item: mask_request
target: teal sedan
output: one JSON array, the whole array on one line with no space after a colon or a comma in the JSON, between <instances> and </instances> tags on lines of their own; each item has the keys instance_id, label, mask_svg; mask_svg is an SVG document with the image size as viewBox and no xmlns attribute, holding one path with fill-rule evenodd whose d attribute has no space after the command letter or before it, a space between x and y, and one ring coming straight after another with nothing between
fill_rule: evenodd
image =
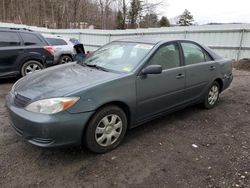
<instances>
[{"instance_id":1,"label":"teal sedan","mask_svg":"<svg viewBox=\"0 0 250 188\"><path fill-rule=\"evenodd\" d=\"M6 99L6 103L10 116L11 124L18 134L25 138L30 143L42 147L56 147L63 146L84 145L93 152L102 153L109 151L117 147L124 138L127 130L158 117L194 104L202 103L206 109L210 109L216 106L220 93L230 86L233 78L232 71L232 60L222 58L207 47L193 41L183 40L175 40L171 41L159 39L134 38L124 40L114 41L100 48L81 62L76 62L49 68L27 76L16 82Z\"/></svg>"}]
</instances>

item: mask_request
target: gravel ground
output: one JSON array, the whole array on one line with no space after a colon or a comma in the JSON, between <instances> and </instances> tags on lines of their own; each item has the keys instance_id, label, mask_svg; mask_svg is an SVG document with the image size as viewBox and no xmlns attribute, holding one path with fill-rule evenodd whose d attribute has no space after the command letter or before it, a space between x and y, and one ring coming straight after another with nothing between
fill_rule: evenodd
<instances>
[{"instance_id":1,"label":"gravel ground","mask_svg":"<svg viewBox=\"0 0 250 188\"><path fill-rule=\"evenodd\" d=\"M129 131L122 145L114 151L101 155L97 155L85 150L77 148L63 149L42 149L26 143L21 137L17 136L9 125L8 115L4 106L5 96L13 84L14 80L2 80L0 87L0 187L99 187L167 187L182 187L186 188L193 187L250 187L250 72L234 71L235 78L230 88L221 95L220 104L213 110L204 110L198 106L193 106L160 119L155 120Z\"/></svg>"}]
</instances>

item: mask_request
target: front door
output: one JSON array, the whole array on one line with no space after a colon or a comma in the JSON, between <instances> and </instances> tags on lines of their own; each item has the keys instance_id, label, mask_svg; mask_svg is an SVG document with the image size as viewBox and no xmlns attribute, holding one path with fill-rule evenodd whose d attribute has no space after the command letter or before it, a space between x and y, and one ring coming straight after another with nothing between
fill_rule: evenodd
<instances>
[{"instance_id":1,"label":"front door","mask_svg":"<svg viewBox=\"0 0 250 188\"><path fill-rule=\"evenodd\" d=\"M161 46L156 52L150 59L146 66L151 65L161 65L164 71L160 74L145 75L141 75L137 76L136 84L137 94L137 121L141 121L146 119L161 112L165 111L178 105L182 103L184 99L185 76L185 72L184 67L181 67L180 62L180 57L179 48L176 43L172 43Z\"/></svg>"}]
</instances>

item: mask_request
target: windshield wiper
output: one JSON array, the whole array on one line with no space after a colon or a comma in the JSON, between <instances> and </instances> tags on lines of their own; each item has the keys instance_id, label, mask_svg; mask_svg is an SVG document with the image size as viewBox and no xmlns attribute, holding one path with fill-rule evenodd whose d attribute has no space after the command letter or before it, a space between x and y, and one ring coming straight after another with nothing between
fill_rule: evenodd
<instances>
[{"instance_id":1,"label":"windshield wiper","mask_svg":"<svg viewBox=\"0 0 250 188\"><path fill-rule=\"evenodd\" d=\"M108 70L103 67L99 66L96 64L90 64L82 63L85 65L89 67L95 68L99 70L105 71L106 72L110 72Z\"/></svg>"}]
</instances>

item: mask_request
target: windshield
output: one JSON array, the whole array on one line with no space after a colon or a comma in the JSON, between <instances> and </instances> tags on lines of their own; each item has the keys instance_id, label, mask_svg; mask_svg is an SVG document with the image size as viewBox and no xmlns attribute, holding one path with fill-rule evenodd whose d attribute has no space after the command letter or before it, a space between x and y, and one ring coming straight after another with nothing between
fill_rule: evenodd
<instances>
[{"instance_id":1,"label":"windshield","mask_svg":"<svg viewBox=\"0 0 250 188\"><path fill-rule=\"evenodd\" d=\"M105 69L114 71L123 72L129 72L133 70L153 47L153 45L149 44L136 43L128 42L113 42L101 48L85 59L84 62L85 64L95 66L101 67Z\"/></svg>"}]
</instances>

